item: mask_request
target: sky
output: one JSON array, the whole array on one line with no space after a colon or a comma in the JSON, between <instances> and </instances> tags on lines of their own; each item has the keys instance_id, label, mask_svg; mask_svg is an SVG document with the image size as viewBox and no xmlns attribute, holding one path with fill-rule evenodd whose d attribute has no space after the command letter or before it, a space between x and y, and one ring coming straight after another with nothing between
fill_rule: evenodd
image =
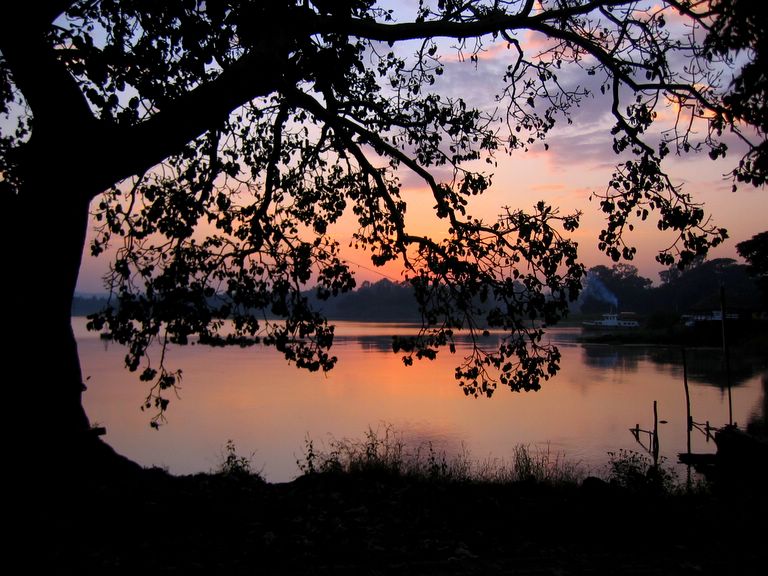
<instances>
[{"instance_id":1,"label":"sky","mask_svg":"<svg viewBox=\"0 0 768 576\"><path fill-rule=\"evenodd\" d=\"M587 98L573 116L571 126L560 120L547 139L548 150L543 143L536 143L528 152L516 151L509 156L502 152L497 155L492 188L470 204L469 213L493 221L504 206L529 210L540 199L560 208L562 213L582 211L581 227L572 237L579 242L580 257L586 266L611 265L612 261L597 250L597 237L604 223L598 200L589 197L605 190L618 158L612 150L610 103L595 90L598 97ZM711 252L710 257L737 257L735 245L768 228L768 191L743 184L736 193L731 191L732 181L725 175L739 159L737 142L731 141L731 152L724 161L712 162L705 153L669 157L667 167L673 180L704 205L714 224L727 229L730 237L724 244ZM502 88L501 76L513 57L505 42L489 45L477 64L462 62L449 42L443 42L440 49L444 55L445 73L433 88L442 94L460 96L478 107L495 107L494 97ZM408 204L406 224L415 232L439 236L443 225L433 214L434 201L424 184L410 174L402 174L403 197ZM675 238L656 229L655 221L651 217L647 223L639 224L627 240L639 250L633 262L640 274L658 283L662 267L653 260L657 251L670 245ZM358 283L386 278L401 280L400 266L394 262L382 269L374 269L367 254L345 249L343 254L355 272ZM81 293L104 292L102 277L108 266L108 257L93 258L85 251L78 288ZM346 248L356 225L351 217L346 217L329 232ZM595 79L579 73L564 71L562 81L594 87ZM413 3L394 2L402 20ZM540 40L528 37L533 43ZM402 51L413 47L403 46Z\"/></svg>"}]
</instances>

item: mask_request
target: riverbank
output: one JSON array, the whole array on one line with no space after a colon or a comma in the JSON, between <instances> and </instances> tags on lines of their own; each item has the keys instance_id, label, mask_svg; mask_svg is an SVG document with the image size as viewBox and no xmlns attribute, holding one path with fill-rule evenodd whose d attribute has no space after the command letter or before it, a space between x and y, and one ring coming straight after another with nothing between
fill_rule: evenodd
<instances>
[{"instance_id":1,"label":"riverbank","mask_svg":"<svg viewBox=\"0 0 768 576\"><path fill-rule=\"evenodd\" d=\"M254 480L208 476L174 477L158 475L127 485L103 487L62 508L47 528L60 534L51 552L59 573L102 574L637 574L757 574L767 565L762 530L766 509L764 501L724 498L703 495L639 496L611 488L579 486L559 487L521 483L508 485L432 483L363 475L305 477L289 484L267 485ZM71 518L82 518L76 530Z\"/></svg>"},{"instance_id":2,"label":"riverbank","mask_svg":"<svg viewBox=\"0 0 768 576\"><path fill-rule=\"evenodd\" d=\"M687 327L680 325L667 326L658 328L648 327L620 330L584 330L577 341L585 343L673 346L696 348L710 347L722 348L723 336L722 326L717 322L705 326ZM768 359L768 322L755 320L751 322L738 325L727 325L726 335L729 346L737 348L741 353L761 354Z\"/></svg>"},{"instance_id":3,"label":"riverbank","mask_svg":"<svg viewBox=\"0 0 768 576\"><path fill-rule=\"evenodd\" d=\"M37 543L50 542L26 562L34 565L45 552L58 573L101 574L512 574L524 575L561 574L761 574L768 561L763 530L767 506L764 492L713 486L692 491L658 490L646 482L630 484L597 480L550 482L533 479L498 482L429 478L378 468L308 473L289 483L269 484L242 467L242 460L216 473L174 477L158 469L126 471L111 477L88 476L69 486L65 498L55 497L56 489L40 495L42 500L30 522L37 527Z\"/></svg>"}]
</instances>

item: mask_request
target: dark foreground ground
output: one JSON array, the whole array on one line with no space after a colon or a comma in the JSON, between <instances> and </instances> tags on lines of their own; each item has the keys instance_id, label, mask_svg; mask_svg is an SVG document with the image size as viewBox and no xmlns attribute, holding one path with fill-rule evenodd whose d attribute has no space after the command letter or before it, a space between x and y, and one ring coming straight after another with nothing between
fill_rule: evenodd
<instances>
[{"instance_id":1,"label":"dark foreground ground","mask_svg":"<svg viewBox=\"0 0 768 576\"><path fill-rule=\"evenodd\" d=\"M97 472L83 477L49 477L34 487L35 496L21 502L8 492L7 511L22 505L20 516L5 523L24 543L13 543L5 566L21 566L10 573L75 574L496 574L541 575L612 574L765 574L768 557L767 506L761 485L721 486L711 491L675 495L633 491L598 482L556 487L530 482L506 484L457 483L410 479L384 473L314 474L286 484L266 484L251 475L225 474L176 477L153 470L127 472L101 478Z\"/></svg>"}]
</instances>

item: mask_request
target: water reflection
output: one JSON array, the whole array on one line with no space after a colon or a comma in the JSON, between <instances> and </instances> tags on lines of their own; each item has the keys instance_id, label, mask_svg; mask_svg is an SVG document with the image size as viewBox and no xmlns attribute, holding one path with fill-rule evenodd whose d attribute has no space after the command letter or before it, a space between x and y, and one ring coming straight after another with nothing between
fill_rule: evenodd
<instances>
[{"instance_id":1,"label":"water reflection","mask_svg":"<svg viewBox=\"0 0 768 576\"><path fill-rule=\"evenodd\" d=\"M689 378L701 383L725 389L728 385L728 377L723 349L713 348L686 349L686 354ZM731 352L729 361L730 367L730 382L732 387L742 386L757 374L762 372L765 367L765 360L753 355ZM655 363L673 368L675 374L681 373L682 367L682 350L678 347L659 347L650 350L649 359Z\"/></svg>"},{"instance_id":2,"label":"water reflection","mask_svg":"<svg viewBox=\"0 0 768 576\"><path fill-rule=\"evenodd\" d=\"M347 334L343 333L334 336L334 346L342 346L349 345L358 346L364 350L368 351L383 352L387 353L393 351L393 335L389 333L381 334ZM475 341L480 348L491 351L499 346L503 337L499 334L492 333L486 336L477 336ZM454 338L457 345L467 348L472 345L473 340L468 334L456 334ZM406 325L411 327L411 332L406 332L405 335L413 335L419 328L414 325ZM381 328L385 330L386 326ZM401 333L397 335L404 335Z\"/></svg>"},{"instance_id":3,"label":"water reflection","mask_svg":"<svg viewBox=\"0 0 768 576\"><path fill-rule=\"evenodd\" d=\"M626 372L633 372L638 370L638 364L641 359L645 358L646 354L636 348L620 348L615 346L599 345L584 345L582 348L583 361L585 365L599 369L609 369L620 370Z\"/></svg>"},{"instance_id":4,"label":"water reflection","mask_svg":"<svg viewBox=\"0 0 768 576\"><path fill-rule=\"evenodd\" d=\"M763 374L762 381L762 397L760 401L756 403L755 407L750 416L747 426L747 430L753 434L768 437L768 370Z\"/></svg>"},{"instance_id":5,"label":"water reflection","mask_svg":"<svg viewBox=\"0 0 768 576\"><path fill-rule=\"evenodd\" d=\"M586 344L580 347L584 364L593 368L617 370L625 372L633 372L639 370L642 362L650 362L669 372L670 376L682 379L682 350L678 347L666 347L620 346ZM728 380L723 351L716 348L709 349L686 349L689 380L723 389L727 388ZM753 355L730 353L730 382L732 387L737 387L748 382L765 368L765 360Z\"/></svg>"},{"instance_id":6,"label":"water reflection","mask_svg":"<svg viewBox=\"0 0 768 576\"><path fill-rule=\"evenodd\" d=\"M563 452L567 458L596 470L606 463L608 451L637 448L628 429L638 423L645 429L652 423L652 402L658 401L660 419L669 421L662 431L661 452L672 463L686 445L685 403L678 349L666 355L658 349L639 347L584 346L575 342L578 332L571 329L553 330L548 335L562 352L562 370L537 393L513 393L501 389L490 399L465 397L452 373L467 348L463 343L455 354L441 353L435 361L418 362L408 369L391 349L391 334L413 331L410 325L360 325L345 323L337 328L337 367L327 375L296 370L271 348L211 348L196 345L172 350L170 362L184 370L180 399L173 399L168 413L170 423L159 431L149 429L149 416L138 409L147 391L146 384L122 368L124 349L84 331L84 321L75 324L88 389L83 398L91 419L107 428L106 440L118 450L145 465L161 465L176 473L191 473L215 468L225 442L232 438L241 453L255 453L254 467L263 469L270 482L290 480L299 473L296 464L308 433L318 444L333 438L360 438L369 427L389 422L415 445L427 441L451 454L466 450L476 459L509 458L518 443ZM720 389L707 384L713 378L705 352L703 360L692 359L691 399L695 420L720 425L727 423L727 399ZM739 372L739 387L734 392L734 420L747 424L759 407L765 422L764 376ZM694 452L715 451L702 437L695 440Z\"/></svg>"},{"instance_id":7,"label":"water reflection","mask_svg":"<svg viewBox=\"0 0 768 576\"><path fill-rule=\"evenodd\" d=\"M374 352L392 352L392 336L343 336L334 338L334 344L338 346L348 345L358 345L363 351Z\"/></svg>"}]
</instances>

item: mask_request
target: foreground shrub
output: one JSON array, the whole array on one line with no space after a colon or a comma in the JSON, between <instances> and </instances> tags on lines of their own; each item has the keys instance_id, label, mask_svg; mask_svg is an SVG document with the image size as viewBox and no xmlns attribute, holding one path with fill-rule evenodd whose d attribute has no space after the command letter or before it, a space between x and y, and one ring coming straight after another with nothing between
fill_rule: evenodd
<instances>
[{"instance_id":1,"label":"foreground shrub","mask_svg":"<svg viewBox=\"0 0 768 576\"><path fill-rule=\"evenodd\" d=\"M238 453L234 441L229 438L226 443L222 453L220 462L214 473L222 476L234 478L249 478L262 480L261 471L254 471L252 462L253 454L249 456L243 456Z\"/></svg>"},{"instance_id":2,"label":"foreground shrub","mask_svg":"<svg viewBox=\"0 0 768 576\"><path fill-rule=\"evenodd\" d=\"M680 488L676 473L666 466L666 459L661 457L657 465L654 465L650 457L644 454L631 450L620 449L618 453L608 452L610 458L608 478L611 483L635 493L652 493L661 494L677 492Z\"/></svg>"}]
</instances>

